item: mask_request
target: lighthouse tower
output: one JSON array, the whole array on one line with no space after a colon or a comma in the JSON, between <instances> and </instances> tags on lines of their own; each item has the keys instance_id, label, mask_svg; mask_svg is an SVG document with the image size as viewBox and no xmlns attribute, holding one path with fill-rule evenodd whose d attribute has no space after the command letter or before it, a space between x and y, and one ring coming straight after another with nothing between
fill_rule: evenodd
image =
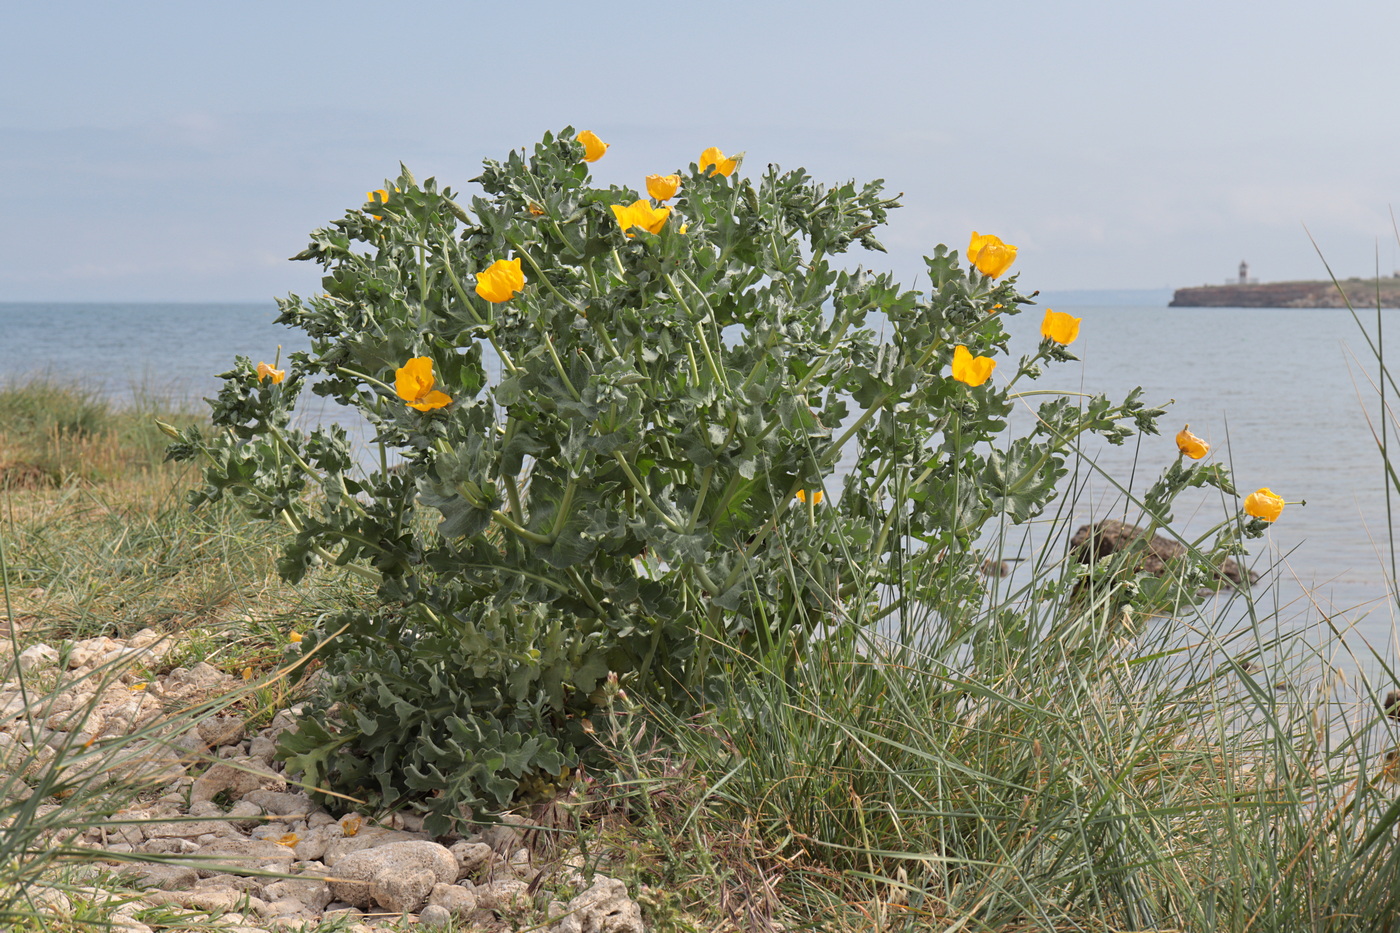
<instances>
[{"instance_id":1,"label":"lighthouse tower","mask_svg":"<svg viewBox=\"0 0 1400 933\"><path fill-rule=\"evenodd\" d=\"M1249 284L1248 273L1248 264L1242 260L1239 266L1238 284L1243 285Z\"/></svg>"}]
</instances>

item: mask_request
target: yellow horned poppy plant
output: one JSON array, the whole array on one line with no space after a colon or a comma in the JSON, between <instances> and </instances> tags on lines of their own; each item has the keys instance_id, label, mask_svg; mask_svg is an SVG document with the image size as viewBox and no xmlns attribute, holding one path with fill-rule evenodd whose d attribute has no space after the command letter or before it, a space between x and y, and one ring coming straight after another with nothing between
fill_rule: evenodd
<instances>
[{"instance_id":1,"label":"yellow horned poppy plant","mask_svg":"<svg viewBox=\"0 0 1400 933\"><path fill-rule=\"evenodd\" d=\"M997 278L1005 274L1016 259L1017 247L1003 242L994 235L978 234L975 230L972 234L968 251L968 259L980 272L992 278Z\"/></svg>"},{"instance_id":2,"label":"yellow horned poppy plant","mask_svg":"<svg viewBox=\"0 0 1400 933\"><path fill-rule=\"evenodd\" d=\"M1042 336L1056 343L1067 346L1077 339L1082 318L1074 317L1067 313L1047 309L1042 324L1041 330Z\"/></svg>"},{"instance_id":3,"label":"yellow horned poppy plant","mask_svg":"<svg viewBox=\"0 0 1400 933\"><path fill-rule=\"evenodd\" d=\"M701 173L706 173L707 169L711 169L710 173L725 176L731 175L736 169L738 165L738 158L726 158L721 150L716 147L709 147L702 152L700 157L699 166Z\"/></svg>"},{"instance_id":4,"label":"yellow horned poppy plant","mask_svg":"<svg viewBox=\"0 0 1400 933\"><path fill-rule=\"evenodd\" d=\"M813 504L820 504L824 498L824 490L818 489L813 491L811 500ZM799 489L795 495L798 500L805 503L808 499L807 491L803 489Z\"/></svg>"},{"instance_id":5,"label":"yellow horned poppy plant","mask_svg":"<svg viewBox=\"0 0 1400 933\"><path fill-rule=\"evenodd\" d=\"M443 392L434 389L435 379L432 370L432 360L428 357L416 357L407 361L403 367L396 370L395 388L398 395L409 407L422 411L426 411L443 407L451 403L451 398Z\"/></svg>"},{"instance_id":6,"label":"yellow horned poppy plant","mask_svg":"<svg viewBox=\"0 0 1400 933\"><path fill-rule=\"evenodd\" d=\"M1267 522L1273 522L1280 516L1285 504L1284 500L1265 486L1246 496L1243 507L1246 514L1259 518Z\"/></svg>"},{"instance_id":7,"label":"yellow horned poppy plant","mask_svg":"<svg viewBox=\"0 0 1400 933\"><path fill-rule=\"evenodd\" d=\"M275 368L271 365L264 362L258 362L256 369L257 376L259 383L270 377L273 384L280 384L285 379L285 370Z\"/></svg>"},{"instance_id":8,"label":"yellow horned poppy plant","mask_svg":"<svg viewBox=\"0 0 1400 933\"><path fill-rule=\"evenodd\" d=\"M675 196L680 186L680 176L674 174L665 176L653 174L646 176L645 183L649 195L656 200L665 201Z\"/></svg>"},{"instance_id":9,"label":"yellow horned poppy plant","mask_svg":"<svg viewBox=\"0 0 1400 933\"><path fill-rule=\"evenodd\" d=\"M670 214L670 208L666 207L654 208L647 200L639 200L628 206L612 205L611 208L622 230L630 237L635 235L630 231L635 227L639 227L650 233L659 234Z\"/></svg>"},{"instance_id":10,"label":"yellow horned poppy plant","mask_svg":"<svg viewBox=\"0 0 1400 933\"><path fill-rule=\"evenodd\" d=\"M588 162L595 162L602 158L610 144L605 143L592 131L585 130L576 135L576 140L584 147L584 154L583 161Z\"/></svg>"},{"instance_id":11,"label":"yellow horned poppy plant","mask_svg":"<svg viewBox=\"0 0 1400 933\"><path fill-rule=\"evenodd\" d=\"M988 357L978 356L974 357L964 345L956 345L951 364L951 378L974 387L979 386L987 381L995 367L996 361Z\"/></svg>"},{"instance_id":12,"label":"yellow horned poppy plant","mask_svg":"<svg viewBox=\"0 0 1400 933\"><path fill-rule=\"evenodd\" d=\"M1176 436L1176 443L1181 454L1194 460L1202 459L1209 453L1210 445L1202 439L1190 432L1188 423Z\"/></svg>"},{"instance_id":13,"label":"yellow horned poppy plant","mask_svg":"<svg viewBox=\"0 0 1400 933\"><path fill-rule=\"evenodd\" d=\"M515 294L523 289L524 279L520 257L512 260L496 260L486 269L477 273L475 291L482 298L489 302L498 303L509 301Z\"/></svg>"}]
</instances>

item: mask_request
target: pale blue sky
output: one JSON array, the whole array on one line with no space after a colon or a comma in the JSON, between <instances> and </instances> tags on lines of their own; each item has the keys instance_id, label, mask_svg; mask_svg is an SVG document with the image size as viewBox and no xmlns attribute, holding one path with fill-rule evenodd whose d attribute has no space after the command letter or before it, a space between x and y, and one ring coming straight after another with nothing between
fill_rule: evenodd
<instances>
[{"instance_id":1,"label":"pale blue sky","mask_svg":"<svg viewBox=\"0 0 1400 933\"><path fill-rule=\"evenodd\" d=\"M313 229L357 205L404 161L417 173L465 189L481 163L566 124L593 129L614 147L593 169L601 181L639 186L643 175L684 167L709 145L748 153L750 172L769 162L806 167L821 181L883 177L905 202L883 237L891 255L859 257L915 283L923 254L941 241L963 249L970 229L992 232L1019 246L1022 289L1156 288L1224 281L1244 258L1262 280L1319 277L1324 273L1303 229L1305 223L1341 275L1366 275L1400 266L1388 212L1400 189L1400 3L1380 0L1324 5L1317 2L1006 0L996 3L778 2L707 3L235 2L72 2L8 5L0 70L0 165L9 184L0 211L0 300L259 300L316 287L315 268L287 262Z\"/></svg>"}]
</instances>

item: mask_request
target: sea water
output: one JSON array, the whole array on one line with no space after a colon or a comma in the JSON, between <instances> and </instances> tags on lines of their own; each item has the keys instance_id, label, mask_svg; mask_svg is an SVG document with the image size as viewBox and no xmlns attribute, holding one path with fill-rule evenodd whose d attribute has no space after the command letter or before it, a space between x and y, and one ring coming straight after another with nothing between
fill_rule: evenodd
<instances>
[{"instance_id":1,"label":"sea water","mask_svg":"<svg viewBox=\"0 0 1400 933\"><path fill-rule=\"evenodd\" d=\"M1161 435L1134 438L1121 448L1088 441L1084 453L1116 481L1139 495L1176 455L1174 435L1184 425L1212 444L1212 457L1230 465L1241 495L1265 485L1290 502L1264 540L1249 542L1251 566L1266 573L1270 604L1284 616L1347 627L1388 658L1394 654L1386 488L1377 442L1381 424L1375 361L1355 320L1344 310L1063 306L1055 309L1084 318L1079 338L1070 349L1081 362L1053 365L1040 380L1016 388L1106 395L1116 400L1138 385L1147 403L1167 407ZM307 347L305 335L276 324L276 307L268 304L0 304L0 383L37 376L85 387L119 402L141 392L190 401L213 395L236 354L267 361ZM1080 465L1085 487L1073 502L1073 525L1106 517L1140 520L1117 486ZM1188 539L1205 532L1235 509L1238 501L1207 489L1181 497L1172 526ZM1012 371L1016 357L1033 352L1039 338L1039 308L1007 319L1012 360L1003 359L995 380ZM348 414L306 392L310 420L345 419ZM1011 423L1022 431L1031 423L1030 409L1045 399L1031 396ZM1400 336L1400 311L1385 311L1384 326ZM1375 311L1360 314L1374 335Z\"/></svg>"}]
</instances>

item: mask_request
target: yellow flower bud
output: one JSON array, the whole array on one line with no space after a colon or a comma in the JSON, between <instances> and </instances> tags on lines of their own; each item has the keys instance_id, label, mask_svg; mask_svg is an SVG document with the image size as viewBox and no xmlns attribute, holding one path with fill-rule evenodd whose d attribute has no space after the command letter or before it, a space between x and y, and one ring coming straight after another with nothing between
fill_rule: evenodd
<instances>
[{"instance_id":1,"label":"yellow flower bud","mask_svg":"<svg viewBox=\"0 0 1400 933\"><path fill-rule=\"evenodd\" d=\"M1176 436L1176 443L1181 454L1194 460L1202 459L1209 453L1210 445L1202 439L1190 432L1188 423Z\"/></svg>"},{"instance_id":2,"label":"yellow flower bud","mask_svg":"<svg viewBox=\"0 0 1400 933\"><path fill-rule=\"evenodd\" d=\"M988 357L978 356L974 357L964 345L956 345L951 364L951 377L972 387L980 386L987 381L995 367L996 361Z\"/></svg>"}]
</instances>

